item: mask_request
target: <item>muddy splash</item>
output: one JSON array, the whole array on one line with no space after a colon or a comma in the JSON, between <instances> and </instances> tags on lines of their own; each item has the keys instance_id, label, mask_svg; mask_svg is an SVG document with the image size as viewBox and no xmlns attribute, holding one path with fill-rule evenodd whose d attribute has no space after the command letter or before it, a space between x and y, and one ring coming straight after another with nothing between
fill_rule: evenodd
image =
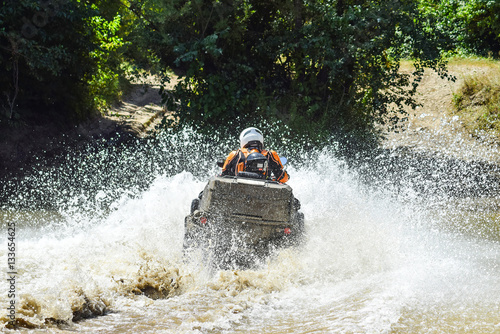
<instances>
[{"instance_id":1,"label":"muddy splash","mask_svg":"<svg viewBox=\"0 0 500 334\"><path fill-rule=\"evenodd\" d=\"M302 248L290 248L274 254L257 268L243 271L231 270L214 272L205 266L200 256L185 262L182 255L183 222L191 201L203 189L206 179L216 171L211 158L198 157L196 135L185 133L146 147L110 148L68 159L68 166L32 175L18 185L19 194L10 198L2 213L2 224L15 220L19 229L16 239L18 245L17 324L21 331L30 332L174 333L213 332L346 332L403 333L436 332L468 328L474 332L493 332L500 327L500 239L482 227L485 221L492 227L499 225L498 209L494 204L499 195L486 186L494 179L481 179L482 184L464 198L463 192L445 191L454 182L446 175L446 168L430 173L434 166L451 166L432 159L411 160L411 156L378 155L373 167L360 163L356 166L336 157L335 146L307 154L308 164L295 164L292 157L287 167L292 177L289 183L300 202L306 219L307 241ZM458 185L474 181L466 175L481 171L455 160ZM50 195L50 207L42 209L17 202L33 196L42 199ZM0 261L7 263L6 247L1 247ZM170 148L174 143L179 151L173 161ZM9 322L4 312L1 319L4 328ZM0 299L5 306L9 299L4 293ZM0 290L7 291L6 281L1 281ZM79 181L69 181L76 170Z\"/></svg>"}]
</instances>

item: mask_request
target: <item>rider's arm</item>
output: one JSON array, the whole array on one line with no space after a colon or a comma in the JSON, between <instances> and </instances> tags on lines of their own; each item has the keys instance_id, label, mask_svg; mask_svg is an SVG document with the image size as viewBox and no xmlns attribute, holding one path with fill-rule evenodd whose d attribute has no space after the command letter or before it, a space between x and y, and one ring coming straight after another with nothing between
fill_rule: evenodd
<instances>
[{"instance_id":1,"label":"rider's arm","mask_svg":"<svg viewBox=\"0 0 500 334\"><path fill-rule=\"evenodd\" d=\"M235 175L238 157L239 156L238 151L232 151L226 159L224 164L222 168L222 174L220 175Z\"/></svg>"},{"instance_id":2,"label":"rider's arm","mask_svg":"<svg viewBox=\"0 0 500 334\"><path fill-rule=\"evenodd\" d=\"M281 183L285 183L289 180L289 176L287 172L285 171L277 152L270 150L268 156L269 154L269 167L277 181Z\"/></svg>"}]
</instances>

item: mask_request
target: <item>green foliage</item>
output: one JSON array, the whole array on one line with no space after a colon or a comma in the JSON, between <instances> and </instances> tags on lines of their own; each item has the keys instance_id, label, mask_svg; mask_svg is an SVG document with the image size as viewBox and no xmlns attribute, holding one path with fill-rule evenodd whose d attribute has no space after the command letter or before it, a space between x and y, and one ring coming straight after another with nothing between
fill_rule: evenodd
<instances>
[{"instance_id":1,"label":"green foliage","mask_svg":"<svg viewBox=\"0 0 500 334\"><path fill-rule=\"evenodd\" d=\"M180 124L189 124L200 129L224 126L231 122L242 124L254 124L262 119L279 120L299 132L319 137L337 133L352 132L373 133L376 124L390 124L394 119L394 110L403 111L403 104L415 105L413 94L426 66L444 73L444 62L439 58L438 37L426 29L414 1L406 0L374 1L321 1L317 0L277 1L246 0L232 1L209 0L167 1L151 0L134 3L135 9L147 18L162 57L163 63L176 69L182 79L173 90L165 90L164 97L170 109L175 111ZM416 60L413 76L399 72L399 61L405 53Z\"/></svg>"},{"instance_id":2,"label":"green foliage","mask_svg":"<svg viewBox=\"0 0 500 334\"><path fill-rule=\"evenodd\" d=\"M57 117L60 122L73 117L58 108L70 109L67 106L74 106L76 101L84 97L77 81L89 70L85 57L81 56L85 49L80 32L84 31L83 17L85 13L78 8L75 4L66 2L58 4L57 10L50 8L43 8L40 3L33 1L5 1L0 10L0 18L2 25L0 32L1 49L0 54L1 71L0 80L3 110L7 117L21 119L31 119L37 122L46 118L53 117L56 112L61 112ZM83 116L89 112L80 108L81 115L75 117ZM66 29L60 29L63 25Z\"/></svg>"},{"instance_id":3,"label":"green foliage","mask_svg":"<svg viewBox=\"0 0 500 334\"><path fill-rule=\"evenodd\" d=\"M175 112L175 122L168 126L188 124L203 131L223 126L235 132L249 124L275 124L292 129L297 136L310 136L321 140L333 134L352 133L370 138L376 134L377 125L392 126L405 105L415 106L414 94L425 68L430 67L446 77L445 64L440 55L451 50L496 56L500 50L500 2L484 0L386 0L117 0L108 1L56 0L4 0L0 9L0 117L24 120L54 119L62 123L83 120L97 110L102 112L119 99L127 77L152 73L160 75L164 81L163 96L168 108ZM400 60L411 58L415 66L412 74L400 70ZM167 72L172 69L180 79L175 86L168 85Z\"/></svg>"},{"instance_id":4,"label":"green foliage","mask_svg":"<svg viewBox=\"0 0 500 334\"><path fill-rule=\"evenodd\" d=\"M55 122L61 125L85 120L97 110L105 110L107 106L119 98L123 80L122 62L127 30L122 28L122 17L119 12L122 7L120 1L97 1L92 4L77 0L23 1L12 0L4 1L0 9L0 45L0 85L2 110L0 114L9 119L16 119L25 123Z\"/></svg>"},{"instance_id":5,"label":"green foliage","mask_svg":"<svg viewBox=\"0 0 500 334\"><path fill-rule=\"evenodd\" d=\"M420 0L420 9L426 17L429 29L440 32L449 49L460 54L468 54L497 57L500 57L500 2L491 0L471 0L467 1L459 0Z\"/></svg>"},{"instance_id":6,"label":"green foliage","mask_svg":"<svg viewBox=\"0 0 500 334\"><path fill-rule=\"evenodd\" d=\"M120 81L120 74L123 74L120 67L122 60L120 52L125 43L123 37L118 35L121 25L121 17L118 13L110 22L101 16L94 16L87 19L87 23L89 30L93 32L93 44L99 46L89 53L90 58L95 61L97 65L93 72L89 74L87 81L89 85L89 91L93 99L94 106L102 112L107 110L108 106L117 101L120 97L121 90Z\"/></svg>"}]
</instances>

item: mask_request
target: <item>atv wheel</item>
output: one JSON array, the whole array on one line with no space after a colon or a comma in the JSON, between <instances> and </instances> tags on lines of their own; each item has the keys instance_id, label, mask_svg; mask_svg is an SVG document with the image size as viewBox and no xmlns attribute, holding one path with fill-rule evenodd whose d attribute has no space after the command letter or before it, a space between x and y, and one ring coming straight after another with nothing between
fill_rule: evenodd
<instances>
[{"instance_id":1,"label":"atv wheel","mask_svg":"<svg viewBox=\"0 0 500 334\"><path fill-rule=\"evenodd\" d=\"M194 211L199 209L200 199L198 198L196 198L192 200L190 212L192 215L194 212Z\"/></svg>"}]
</instances>

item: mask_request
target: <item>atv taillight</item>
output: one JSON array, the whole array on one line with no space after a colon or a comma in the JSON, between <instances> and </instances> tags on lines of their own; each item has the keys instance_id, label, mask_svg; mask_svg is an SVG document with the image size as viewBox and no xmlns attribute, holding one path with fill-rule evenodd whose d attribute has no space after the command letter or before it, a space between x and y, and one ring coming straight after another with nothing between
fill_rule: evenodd
<instances>
[{"instance_id":1,"label":"atv taillight","mask_svg":"<svg viewBox=\"0 0 500 334\"><path fill-rule=\"evenodd\" d=\"M201 217L200 219L200 223L203 225L205 225L207 222L207 218L205 217Z\"/></svg>"},{"instance_id":2,"label":"atv taillight","mask_svg":"<svg viewBox=\"0 0 500 334\"><path fill-rule=\"evenodd\" d=\"M287 228L284 229L284 233L287 235L291 234L291 229L287 227Z\"/></svg>"}]
</instances>

